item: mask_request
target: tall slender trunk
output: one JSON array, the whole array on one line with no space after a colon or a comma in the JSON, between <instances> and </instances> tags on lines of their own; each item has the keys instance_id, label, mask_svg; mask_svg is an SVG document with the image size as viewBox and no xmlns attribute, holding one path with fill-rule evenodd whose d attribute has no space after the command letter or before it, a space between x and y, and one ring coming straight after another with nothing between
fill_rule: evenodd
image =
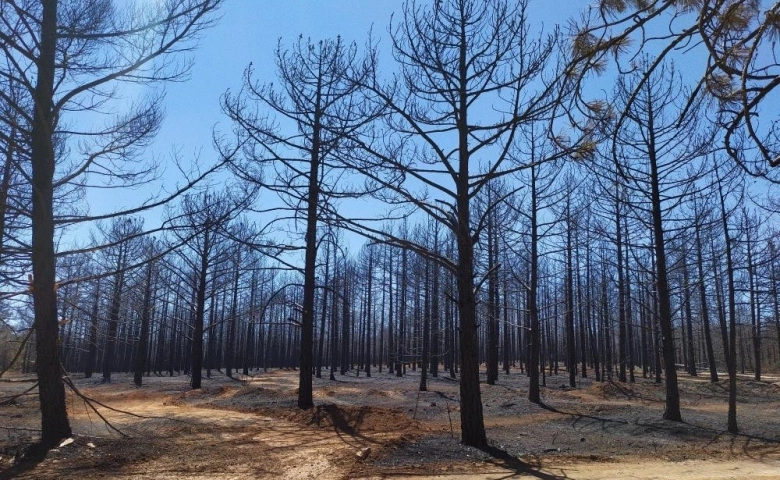
<instances>
[{"instance_id":1,"label":"tall slender trunk","mask_svg":"<svg viewBox=\"0 0 780 480\"><path fill-rule=\"evenodd\" d=\"M394 278L393 261L393 257L392 253L388 248L388 280L387 285L389 310L388 311L388 357L387 361L389 374L394 374L396 357L395 343L396 339L394 335L395 316L394 315L395 303L394 299L395 297L393 285Z\"/></svg>"},{"instance_id":2,"label":"tall slender trunk","mask_svg":"<svg viewBox=\"0 0 780 480\"><path fill-rule=\"evenodd\" d=\"M422 343L421 374L420 378L419 391L427 391L427 378L429 363L430 323L430 307L431 301L430 297L431 293L430 284L430 262L426 260L424 293L423 322Z\"/></svg>"},{"instance_id":3,"label":"tall slender trunk","mask_svg":"<svg viewBox=\"0 0 780 480\"><path fill-rule=\"evenodd\" d=\"M602 324L603 340L605 356L603 363L605 374L602 376L611 381L613 376L614 364L612 343L613 339L612 320L609 308L609 302L607 274L607 268L606 264L602 264L601 295L601 313L600 317Z\"/></svg>"},{"instance_id":4,"label":"tall slender trunk","mask_svg":"<svg viewBox=\"0 0 780 480\"><path fill-rule=\"evenodd\" d=\"M683 271L684 294L684 309L686 324L686 334L687 352L686 361L688 372L691 376L697 376L696 358L695 351L695 345L693 335L693 328L691 298L692 295L690 283L690 276L687 262L688 252L687 247L683 253L683 263L682 267Z\"/></svg>"},{"instance_id":5,"label":"tall slender trunk","mask_svg":"<svg viewBox=\"0 0 780 480\"><path fill-rule=\"evenodd\" d=\"M178 371L178 367L177 360L178 362L177 351L178 339L177 330L179 321L179 317L181 309L180 305L181 297L181 292L177 292L172 319L172 323L170 333L168 352L168 372L171 377L174 375L174 370Z\"/></svg>"},{"instance_id":6,"label":"tall slender trunk","mask_svg":"<svg viewBox=\"0 0 780 480\"><path fill-rule=\"evenodd\" d=\"M500 312L498 301L498 293L497 250L498 246L497 229L495 222L494 214L491 213L487 225L488 275L488 289L489 305L487 349L487 383L491 385L495 384L498 379L499 339L499 325L498 323Z\"/></svg>"},{"instance_id":7,"label":"tall slender trunk","mask_svg":"<svg viewBox=\"0 0 780 480\"><path fill-rule=\"evenodd\" d=\"M681 416L677 373L675 367L675 352L670 295L668 280L662 208L657 154L655 150L654 125L654 118L652 103L648 103L648 157L650 164L650 168L653 230L656 266L656 287L658 298L658 319L662 337L662 344L664 364L666 395L664 419L675 421L683 421Z\"/></svg>"},{"instance_id":8,"label":"tall slender trunk","mask_svg":"<svg viewBox=\"0 0 780 480\"><path fill-rule=\"evenodd\" d=\"M527 307L530 326L530 352L528 365L529 379L529 386L528 397L530 402L540 404L539 367L540 360L541 336L537 305L538 275L538 243L539 237L538 232L536 186L536 166L531 166L531 207L530 211L531 219L530 255L529 280L527 298Z\"/></svg>"},{"instance_id":9,"label":"tall slender trunk","mask_svg":"<svg viewBox=\"0 0 780 480\"><path fill-rule=\"evenodd\" d=\"M720 268L719 260L720 256L715 252L714 242L711 246L712 260L712 269L713 271L717 310L721 336L721 340L725 361L727 368L731 358L729 350L728 321L723 289L723 279Z\"/></svg>"},{"instance_id":10,"label":"tall slender trunk","mask_svg":"<svg viewBox=\"0 0 780 480\"><path fill-rule=\"evenodd\" d=\"M587 303L586 316L586 320L593 367L595 374L595 380L598 382L602 381L602 377L600 367L600 357L597 333L594 325L595 321L593 317L594 305L595 301L592 283L593 283L591 248L588 248L586 255Z\"/></svg>"},{"instance_id":11,"label":"tall slender trunk","mask_svg":"<svg viewBox=\"0 0 780 480\"><path fill-rule=\"evenodd\" d=\"M57 31L57 0L42 0L42 14L36 84L34 94L35 108L33 114L31 163L32 171L32 267L33 277L31 282L36 340L36 371L38 378L41 415L41 446L45 448L53 447L60 440L70 437L71 431L66 409L64 385L59 355L59 328L57 316L57 295L55 283L56 264L54 246L55 231L53 207L53 181L55 169L55 153L52 139L55 127L53 104Z\"/></svg>"},{"instance_id":12,"label":"tall slender trunk","mask_svg":"<svg viewBox=\"0 0 780 480\"><path fill-rule=\"evenodd\" d=\"M300 345L299 371L298 408L307 409L313 407L312 375L313 355L314 308L316 284L317 228L318 211L320 190L320 179L321 119L323 114L321 110L322 98L321 78L317 78L317 83L313 126L308 179L305 244L304 279Z\"/></svg>"},{"instance_id":13,"label":"tall slender trunk","mask_svg":"<svg viewBox=\"0 0 780 480\"><path fill-rule=\"evenodd\" d=\"M649 363L650 357L648 335L649 329L651 328L648 314L649 306L645 305L640 307L641 324L640 343L642 362L642 374L643 378L647 378L649 370Z\"/></svg>"},{"instance_id":14,"label":"tall slender trunk","mask_svg":"<svg viewBox=\"0 0 780 480\"><path fill-rule=\"evenodd\" d=\"M372 354L371 343L374 335L373 328L373 306L372 302L373 296L373 270L374 254L373 250L370 250L367 276L366 299L366 315L365 338L365 349L364 368L367 377L371 377L371 368Z\"/></svg>"},{"instance_id":15,"label":"tall slender trunk","mask_svg":"<svg viewBox=\"0 0 780 480\"><path fill-rule=\"evenodd\" d=\"M351 350L350 345L351 334L350 327L352 323L350 320L349 298L351 285L348 279L349 275L349 270L345 260L342 297L342 319L341 352L340 361L341 365L340 370L341 375L346 374L350 366L350 354Z\"/></svg>"},{"instance_id":16,"label":"tall slender trunk","mask_svg":"<svg viewBox=\"0 0 780 480\"><path fill-rule=\"evenodd\" d=\"M623 260L623 245L620 201L617 197L619 190L616 180L615 223L615 239L617 263L617 287L618 309L618 362L619 364L618 377L619 382L626 382L627 358L627 338L626 313L625 278Z\"/></svg>"},{"instance_id":17,"label":"tall slender trunk","mask_svg":"<svg viewBox=\"0 0 780 480\"><path fill-rule=\"evenodd\" d=\"M206 358L205 362L207 378L211 378L211 370L215 368L219 369L222 367L216 363L217 335L216 336L217 318L217 308L216 306L217 296L213 286L210 303L210 308L208 326L206 330L208 333L208 340L206 350Z\"/></svg>"},{"instance_id":18,"label":"tall slender trunk","mask_svg":"<svg viewBox=\"0 0 780 480\"><path fill-rule=\"evenodd\" d=\"M503 368L506 374L510 374L510 366L513 362L512 349L512 334L514 330L510 327L509 316L509 292L508 277L505 275L503 279L503 330Z\"/></svg>"},{"instance_id":19,"label":"tall slender trunk","mask_svg":"<svg viewBox=\"0 0 780 480\"><path fill-rule=\"evenodd\" d=\"M124 270L126 263L126 244L123 242L119 247L118 257L116 266L117 272L115 276L109 313L107 337L103 360L103 382L110 382L112 373L114 369L115 354L118 332L118 327L121 302L121 297L124 287Z\"/></svg>"},{"instance_id":20,"label":"tall slender trunk","mask_svg":"<svg viewBox=\"0 0 780 480\"><path fill-rule=\"evenodd\" d=\"M635 383L635 375L634 368L636 363L634 339L634 330L631 285L631 281L628 245L630 245L628 224L624 216L624 227L625 231L624 242L627 246L624 253L625 257L624 262L625 273L626 323L628 350L628 359L629 383Z\"/></svg>"},{"instance_id":21,"label":"tall slender trunk","mask_svg":"<svg viewBox=\"0 0 780 480\"><path fill-rule=\"evenodd\" d=\"M318 339L316 374L315 373L316 378L322 378L322 368L324 360L325 341L325 332L328 309L328 299L329 289L327 288L323 288L322 296L323 296L320 319L320 325ZM326 253L325 270L324 274L323 285L326 287L329 285L330 265L329 254ZM326 252L330 251L326 248Z\"/></svg>"},{"instance_id":22,"label":"tall slender trunk","mask_svg":"<svg viewBox=\"0 0 780 480\"><path fill-rule=\"evenodd\" d=\"M212 239L210 227L206 224L204 234L199 269L197 273L197 280L195 296L195 309L193 319L193 334L191 346L191 356L192 368L191 385L192 389L201 389L203 354L203 335L204 325L205 303L208 270Z\"/></svg>"},{"instance_id":23,"label":"tall slender trunk","mask_svg":"<svg viewBox=\"0 0 780 480\"><path fill-rule=\"evenodd\" d=\"M469 42L465 25L461 24L460 32L458 112L457 119L458 143L458 160L455 207L456 221L455 237L458 249L458 259L456 271L458 290L459 343L460 359L461 435L464 444L476 447L487 446L479 381L478 330L476 319L476 302L474 290L474 240L471 235L470 188L470 165L469 138L471 134L468 118L469 86L466 48Z\"/></svg>"},{"instance_id":24,"label":"tall slender trunk","mask_svg":"<svg viewBox=\"0 0 780 480\"><path fill-rule=\"evenodd\" d=\"M338 315L338 304L335 300L335 293L334 294L334 300L331 304L331 318L329 334L330 336L330 367L329 378L332 382L336 380L335 375L338 350ZM337 282L340 277L337 266L333 276L333 291L338 292L338 287ZM334 243L333 248L333 257L334 265L336 262L336 247Z\"/></svg>"},{"instance_id":25,"label":"tall slender trunk","mask_svg":"<svg viewBox=\"0 0 780 480\"><path fill-rule=\"evenodd\" d=\"M405 362L406 332L407 288L408 273L407 268L407 261L408 253L405 248L402 253L400 293L398 295L399 304L398 309L398 332L396 358L396 368L395 373L397 377L401 377L405 372Z\"/></svg>"},{"instance_id":26,"label":"tall slender trunk","mask_svg":"<svg viewBox=\"0 0 780 480\"><path fill-rule=\"evenodd\" d=\"M761 381L761 330L760 307L760 301L759 296L756 290L755 267L753 256L753 250L751 234L752 230L748 216L745 214L745 229L747 249L747 266L749 286L749 296L752 340L754 359L754 380Z\"/></svg>"},{"instance_id":27,"label":"tall slender trunk","mask_svg":"<svg viewBox=\"0 0 780 480\"><path fill-rule=\"evenodd\" d=\"M90 314L89 337L88 352L84 371L85 373L85 378L91 378L96 365L97 355L98 329L99 323L99 319L100 283L99 279L96 284L96 290L94 295L92 309Z\"/></svg>"},{"instance_id":28,"label":"tall slender trunk","mask_svg":"<svg viewBox=\"0 0 780 480\"><path fill-rule=\"evenodd\" d=\"M736 296L732 248L732 241L729 229L727 212L721 179L718 178L718 189L720 205L721 220L725 242L726 264L726 272L728 288L728 352L729 396L727 422L728 432L736 435L739 431L737 422L736 401L737 390L736 377Z\"/></svg>"},{"instance_id":29,"label":"tall slender trunk","mask_svg":"<svg viewBox=\"0 0 780 480\"><path fill-rule=\"evenodd\" d=\"M586 310L585 302L583 298L583 294L582 275L578 274L576 277L577 281L577 296L578 310L579 326L580 348L581 378L587 378L587 347L586 324ZM577 260L577 266L580 262L580 250L578 244L576 248Z\"/></svg>"},{"instance_id":30,"label":"tall slender trunk","mask_svg":"<svg viewBox=\"0 0 780 480\"><path fill-rule=\"evenodd\" d=\"M225 363L226 375L232 379L233 369L236 363L236 337L238 309L238 295L240 275L240 249L236 254L234 269L235 268L234 274L230 315L228 326L228 330L227 343L225 349Z\"/></svg>"},{"instance_id":31,"label":"tall slender trunk","mask_svg":"<svg viewBox=\"0 0 780 480\"><path fill-rule=\"evenodd\" d=\"M151 261L147 266L145 282L145 288L142 306L141 319L141 329L135 357L136 361L134 375L134 383L138 386L142 385L143 372L146 367L147 355L151 317L151 311L153 284L153 275L154 265Z\"/></svg>"},{"instance_id":32,"label":"tall slender trunk","mask_svg":"<svg viewBox=\"0 0 780 480\"><path fill-rule=\"evenodd\" d=\"M382 297L381 314L380 318L379 337L379 343L377 351L378 355L378 371L381 373L383 369L383 363L385 360L385 327L386 323L389 329L391 322L385 322L385 316L387 301L387 289L384 285L389 285L389 274L385 266L383 269ZM389 358L389 347L388 350L387 348Z\"/></svg>"},{"instance_id":33,"label":"tall slender trunk","mask_svg":"<svg viewBox=\"0 0 780 480\"><path fill-rule=\"evenodd\" d=\"M439 321L439 287L440 285L438 264L434 263L431 267L432 273L431 314L431 329L432 333L430 353L430 372L433 377L438 377L439 357L439 330L440 326ZM438 253L438 233L437 231L434 243L434 248Z\"/></svg>"},{"instance_id":34,"label":"tall slender trunk","mask_svg":"<svg viewBox=\"0 0 780 480\"><path fill-rule=\"evenodd\" d=\"M249 372L251 366L255 365L254 360L254 343L255 311L255 304L259 288L257 278L258 274L256 270L252 274L250 297L249 302L249 310L247 330L246 334L244 352L242 374L246 376Z\"/></svg>"},{"instance_id":35,"label":"tall slender trunk","mask_svg":"<svg viewBox=\"0 0 780 480\"><path fill-rule=\"evenodd\" d=\"M577 367L574 319L574 291L573 244L573 232L572 223L570 222L567 229L566 242L566 302L565 306L566 310L565 315L566 340L567 354L567 368L569 376L569 387L576 387L576 371ZM571 215L570 200L567 196L566 207L566 217L571 221Z\"/></svg>"},{"instance_id":36,"label":"tall slender trunk","mask_svg":"<svg viewBox=\"0 0 780 480\"><path fill-rule=\"evenodd\" d=\"M715 360L710 325L709 311L706 292L706 281L704 271L702 246L699 228L695 228L695 237L697 253L697 265L699 290L699 294L701 318L705 337L705 341L711 382L718 382L718 377Z\"/></svg>"}]
</instances>

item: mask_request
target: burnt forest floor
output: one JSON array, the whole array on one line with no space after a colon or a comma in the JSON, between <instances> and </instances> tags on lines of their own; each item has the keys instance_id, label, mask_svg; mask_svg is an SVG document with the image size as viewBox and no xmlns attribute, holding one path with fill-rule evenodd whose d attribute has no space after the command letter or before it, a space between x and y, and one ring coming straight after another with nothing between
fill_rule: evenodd
<instances>
[{"instance_id":1,"label":"burnt forest floor","mask_svg":"<svg viewBox=\"0 0 780 480\"><path fill-rule=\"evenodd\" d=\"M0 478L164 478L310 478L314 479L365 478L543 478L659 478L692 479L729 478L780 478L780 376L768 375L760 382L741 375L738 384L739 435L726 434L727 382L709 383L709 376L679 375L683 423L663 421L665 386L638 376L636 383L602 382L577 378L578 387L570 389L566 372L546 377L541 406L527 402L528 377L522 373L501 374L496 385L481 384L486 429L491 448L481 450L461 445L458 383L445 373L429 379L427 392L419 392L420 371L410 369L400 378L385 372L336 374L336 380L314 379L315 408L303 411L296 408L298 371L272 370L229 378L216 371L198 392L190 389L188 376L144 377L144 387L134 387L131 375L115 374L111 384L74 375L73 383L88 402L69 389L68 408L74 433L72 442L49 452L44 458L30 459L23 452L38 436L39 417L36 391L8 400L35 385L28 378L14 377L0 381Z\"/></svg>"}]
</instances>

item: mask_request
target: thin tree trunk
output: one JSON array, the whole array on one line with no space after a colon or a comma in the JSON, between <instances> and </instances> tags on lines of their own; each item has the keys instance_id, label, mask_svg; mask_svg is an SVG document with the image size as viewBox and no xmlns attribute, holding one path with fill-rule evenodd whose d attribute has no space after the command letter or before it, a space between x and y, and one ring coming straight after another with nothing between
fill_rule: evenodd
<instances>
[{"instance_id":1,"label":"thin tree trunk","mask_svg":"<svg viewBox=\"0 0 780 480\"><path fill-rule=\"evenodd\" d=\"M96 284L96 290L94 296L92 308L90 315L89 338L88 352L86 361L85 372L85 378L91 378L96 365L97 355L99 317L100 285L99 279Z\"/></svg>"},{"instance_id":2,"label":"thin tree trunk","mask_svg":"<svg viewBox=\"0 0 780 480\"><path fill-rule=\"evenodd\" d=\"M147 266L145 282L145 287L141 317L141 329L136 354L136 361L134 375L134 382L139 388L142 384L143 372L146 367L147 353L149 338L149 333L151 318L151 304L153 285L153 275L154 265L151 261Z\"/></svg>"},{"instance_id":3,"label":"thin tree trunk","mask_svg":"<svg viewBox=\"0 0 780 480\"><path fill-rule=\"evenodd\" d=\"M653 229L656 266L656 287L658 294L658 316L662 337L662 343L665 373L666 401L663 419L682 422L677 375L675 367L675 353L669 285L668 284L666 254L661 200L660 193L660 184L654 140L654 116L652 110L652 104L648 104L648 120L649 148L648 157L650 164Z\"/></svg>"},{"instance_id":4,"label":"thin tree trunk","mask_svg":"<svg viewBox=\"0 0 780 480\"><path fill-rule=\"evenodd\" d=\"M225 350L225 363L226 375L232 379L233 374L233 369L235 365L236 335L238 310L237 306L238 302L238 294L240 275L240 250L236 253L235 264L234 279L229 323L228 324L228 331L227 344Z\"/></svg>"},{"instance_id":5,"label":"thin tree trunk","mask_svg":"<svg viewBox=\"0 0 780 480\"><path fill-rule=\"evenodd\" d=\"M121 297L124 286L124 270L127 246L123 242L119 248L118 258L116 266L118 272L115 276L108 322L108 329L106 343L103 360L103 382L110 382L112 373L114 369L115 354L118 332L118 326L121 303Z\"/></svg>"},{"instance_id":6,"label":"thin tree trunk","mask_svg":"<svg viewBox=\"0 0 780 480\"><path fill-rule=\"evenodd\" d=\"M430 286L430 262L426 260L425 263L426 267L425 272L425 283L424 290L425 294L423 312L422 350L421 369L421 374L420 378L419 391L427 391L427 377L429 364L430 318L431 291Z\"/></svg>"},{"instance_id":7,"label":"thin tree trunk","mask_svg":"<svg viewBox=\"0 0 780 480\"><path fill-rule=\"evenodd\" d=\"M760 302L759 297L756 291L755 270L755 265L753 259L753 252L751 234L751 227L749 219L745 214L745 227L747 250L747 266L749 286L749 295L752 339L754 359L754 378L757 382L761 380L761 345Z\"/></svg>"},{"instance_id":8,"label":"thin tree trunk","mask_svg":"<svg viewBox=\"0 0 780 480\"><path fill-rule=\"evenodd\" d=\"M371 368L372 354L371 343L374 335L373 328L373 306L372 302L373 296L373 286L372 282L373 278L373 270L374 254L373 250L370 250L367 276L366 307L365 347L364 369L367 377L371 377Z\"/></svg>"},{"instance_id":9,"label":"thin tree trunk","mask_svg":"<svg viewBox=\"0 0 780 480\"><path fill-rule=\"evenodd\" d=\"M192 389L200 389L202 378L203 346L203 338L206 288L207 284L207 277L209 262L209 256L211 241L211 232L207 225L204 233L203 250L201 253L200 264L197 278L195 311L193 321L193 335L191 349L192 372L191 383Z\"/></svg>"},{"instance_id":10,"label":"thin tree trunk","mask_svg":"<svg viewBox=\"0 0 780 480\"><path fill-rule=\"evenodd\" d=\"M697 376L695 348L693 333L693 326L692 315L691 298L692 294L690 284L690 277L687 263L688 251L686 247L683 253L683 278L684 288L683 292L684 298L684 309L686 324L686 334L687 352L686 361L688 369L688 373L692 376Z\"/></svg>"},{"instance_id":11,"label":"thin tree trunk","mask_svg":"<svg viewBox=\"0 0 780 480\"><path fill-rule=\"evenodd\" d=\"M487 350L487 384L494 385L498 379L499 337L499 329L498 320L499 316L498 293L497 251L498 247L497 228L495 221L494 214L491 214L487 224L488 276L488 295L489 299L488 306L489 310L488 321Z\"/></svg>"},{"instance_id":12,"label":"thin tree trunk","mask_svg":"<svg viewBox=\"0 0 780 480\"><path fill-rule=\"evenodd\" d=\"M735 286L731 236L729 231L727 213L725 199L719 177L718 181L721 216L721 220L725 242L726 264L726 273L728 285L728 314L729 318L728 331L729 336L728 349L729 396L727 422L728 432L734 434L739 432L736 413L736 391L737 387L736 380L736 296L736 291Z\"/></svg>"},{"instance_id":13,"label":"thin tree trunk","mask_svg":"<svg viewBox=\"0 0 780 480\"><path fill-rule=\"evenodd\" d=\"M705 336L705 341L711 382L718 382L718 377L711 334L709 312L706 293L706 281L704 272L702 247L699 228L695 228L695 236L697 252L697 267L699 279L699 288L700 310L703 328Z\"/></svg>"},{"instance_id":14,"label":"thin tree trunk","mask_svg":"<svg viewBox=\"0 0 780 480\"><path fill-rule=\"evenodd\" d=\"M528 398L531 403L541 403L539 381L539 373L541 335L538 314L537 298L538 280L538 245L539 241L537 215L536 180L536 167L532 166L530 170L531 176L531 183L530 234L530 250L529 282L527 296L527 307L530 326L530 352L528 365L529 369L529 385Z\"/></svg>"}]
</instances>

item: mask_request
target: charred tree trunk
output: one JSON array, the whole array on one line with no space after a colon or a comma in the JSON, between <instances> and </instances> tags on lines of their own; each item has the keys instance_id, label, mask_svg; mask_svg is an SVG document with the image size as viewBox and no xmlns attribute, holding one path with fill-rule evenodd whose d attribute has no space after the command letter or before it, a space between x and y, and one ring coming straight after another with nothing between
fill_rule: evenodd
<instances>
[{"instance_id":1,"label":"charred tree trunk","mask_svg":"<svg viewBox=\"0 0 780 480\"><path fill-rule=\"evenodd\" d=\"M699 228L695 228L695 237L697 253L697 265L699 289L699 298L701 317L705 338L705 343L707 354L711 382L719 382L716 366L710 326L709 310L707 301L706 288L706 282L704 270L703 254Z\"/></svg>"},{"instance_id":2,"label":"charred tree trunk","mask_svg":"<svg viewBox=\"0 0 780 480\"><path fill-rule=\"evenodd\" d=\"M530 331L530 348L528 364L529 384L528 400L537 404L541 402L540 395L539 377L540 373L539 368L540 361L541 335L537 302L538 292L538 246L539 240L537 214L536 181L536 167L532 165L531 170L530 244L529 277L527 296L527 307Z\"/></svg>"},{"instance_id":3,"label":"charred tree trunk","mask_svg":"<svg viewBox=\"0 0 780 480\"><path fill-rule=\"evenodd\" d=\"M197 273L197 281L195 295L195 308L193 320L193 335L191 349L191 356L192 368L191 385L192 389L200 389L202 381L203 345L203 339L207 278L209 263L209 255L212 238L211 235L210 226L206 225L204 230L203 247L201 254L199 269Z\"/></svg>"},{"instance_id":4,"label":"charred tree trunk","mask_svg":"<svg viewBox=\"0 0 780 480\"><path fill-rule=\"evenodd\" d=\"M726 274L728 285L728 351L727 362L729 378L729 402L727 420L728 432L736 435L739 431L737 422L736 409L737 384L736 379L736 343L737 339L736 324L736 294L732 248L732 241L729 229L725 198L719 178L718 190L720 203L721 222L725 241L726 267Z\"/></svg>"},{"instance_id":5,"label":"charred tree trunk","mask_svg":"<svg viewBox=\"0 0 780 480\"><path fill-rule=\"evenodd\" d=\"M120 246L117 263L117 272L114 278L114 282L109 313L108 324L108 328L103 360L103 382L110 382L112 373L114 369L114 365L120 309L121 305L121 297L124 286L124 270L126 254L126 246L123 242Z\"/></svg>"},{"instance_id":6,"label":"charred tree trunk","mask_svg":"<svg viewBox=\"0 0 780 480\"><path fill-rule=\"evenodd\" d=\"M430 330L430 306L431 302L430 275L430 262L426 260L425 279L425 283L424 290L425 294L423 312L422 352L421 359L421 374L420 378L419 391L427 391L427 381L428 369L430 360L429 356Z\"/></svg>"},{"instance_id":7,"label":"charred tree trunk","mask_svg":"<svg viewBox=\"0 0 780 480\"><path fill-rule=\"evenodd\" d=\"M499 320L500 310L499 306L498 277L498 238L497 225L495 225L495 214L490 214L487 226L488 279L488 304L489 312L488 321L487 356L487 384L494 385L498 379L499 347Z\"/></svg>"},{"instance_id":8,"label":"charred tree trunk","mask_svg":"<svg viewBox=\"0 0 780 480\"><path fill-rule=\"evenodd\" d=\"M153 273L154 265L151 261L147 266L145 282L145 287L141 316L141 327L139 339L136 352L136 359L134 375L134 382L139 388L142 384L143 373L146 367L147 356L152 309Z\"/></svg>"},{"instance_id":9,"label":"charred tree trunk","mask_svg":"<svg viewBox=\"0 0 780 480\"><path fill-rule=\"evenodd\" d=\"M56 265L54 246L53 180L55 171L55 150L52 142L55 126L53 103L55 68L55 54L57 46L57 0L42 0L42 14L37 75L34 97L35 107L33 114L31 163L32 173L32 279L31 284L33 303L36 344L36 366L41 414L41 438L40 443L43 448L50 448L63 439L71 436L71 429L67 415L64 386L59 356L59 326L57 316L57 299L55 275Z\"/></svg>"},{"instance_id":10,"label":"charred tree trunk","mask_svg":"<svg viewBox=\"0 0 780 480\"><path fill-rule=\"evenodd\" d=\"M576 373L577 366L575 333L574 320L574 287L573 248L573 233L572 222L567 229L566 240L566 309L565 316L566 342L567 354L566 358L569 377L569 386L573 388L576 387ZM570 200L567 196L566 210L567 218L571 220Z\"/></svg>"},{"instance_id":11,"label":"charred tree trunk","mask_svg":"<svg viewBox=\"0 0 780 480\"><path fill-rule=\"evenodd\" d=\"M662 337L662 343L665 374L666 400L666 406L663 418L667 420L682 421L680 406L677 373L675 367L675 352L671 310L670 293L668 282L667 267L660 188L659 172L657 164L658 158L654 150L653 135L653 121L652 104L648 104L651 110L648 115L649 123L647 131L650 135L648 157L650 164L653 229L656 267L656 286L658 298L658 319Z\"/></svg>"},{"instance_id":12,"label":"charred tree trunk","mask_svg":"<svg viewBox=\"0 0 780 480\"><path fill-rule=\"evenodd\" d=\"M691 376L697 376L696 358L695 351L695 346L693 334L693 328L691 298L692 294L690 284L690 275L688 269L687 259L688 253L687 248L683 253L683 279L684 311L686 323L686 333L687 353L686 357L687 371Z\"/></svg>"},{"instance_id":13,"label":"charred tree trunk","mask_svg":"<svg viewBox=\"0 0 780 480\"><path fill-rule=\"evenodd\" d=\"M238 307L238 295L240 275L240 252L236 252L234 278L232 293L230 316L228 326L227 343L225 347L225 372L228 377L232 378L236 357L236 338Z\"/></svg>"},{"instance_id":14,"label":"charred tree trunk","mask_svg":"<svg viewBox=\"0 0 780 480\"><path fill-rule=\"evenodd\" d=\"M86 363L84 371L85 373L85 378L91 378L95 368L97 359L97 349L98 337L99 317L100 283L98 279L96 286L90 318L88 348Z\"/></svg>"}]
</instances>

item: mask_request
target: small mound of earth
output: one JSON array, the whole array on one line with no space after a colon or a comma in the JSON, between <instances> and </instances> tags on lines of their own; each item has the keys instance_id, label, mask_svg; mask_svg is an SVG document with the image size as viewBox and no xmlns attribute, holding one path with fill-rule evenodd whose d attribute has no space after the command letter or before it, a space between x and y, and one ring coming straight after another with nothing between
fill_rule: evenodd
<instances>
[{"instance_id":1,"label":"small mound of earth","mask_svg":"<svg viewBox=\"0 0 780 480\"><path fill-rule=\"evenodd\" d=\"M385 467L399 467L420 466L428 464L437 464L443 461L487 461L492 458L490 454L482 450L462 444L459 439L447 434L437 434L418 438L412 438L405 436L394 442L390 442L386 448L387 453L374 461L375 465Z\"/></svg>"},{"instance_id":2,"label":"small mound of earth","mask_svg":"<svg viewBox=\"0 0 780 480\"><path fill-rule=\"evenodd\" d=\"M615 382L609 381L610 382L595 383L588 388L589 392L595 395L601 396L604 398L634 398L640 395L628 384L619 384Z\"/></svg>"},{"instance_id":3,"label":"small mound of earth","mask_svg":"<svg viewBox=\"0 0 780 480\"><path fill-rule=\"evenodd\" d=\"M332 404L323 404L307 410L290 411L286 410L277 413L290 421L307 425L316 425L322 428L334 428L344 432L376 431L380 432L403 431L407 430L418 431L424 429L420 423L412 420L402 412L397 410L376 407L362 406L343 406Z\"/></svg>"}]
</instances>

